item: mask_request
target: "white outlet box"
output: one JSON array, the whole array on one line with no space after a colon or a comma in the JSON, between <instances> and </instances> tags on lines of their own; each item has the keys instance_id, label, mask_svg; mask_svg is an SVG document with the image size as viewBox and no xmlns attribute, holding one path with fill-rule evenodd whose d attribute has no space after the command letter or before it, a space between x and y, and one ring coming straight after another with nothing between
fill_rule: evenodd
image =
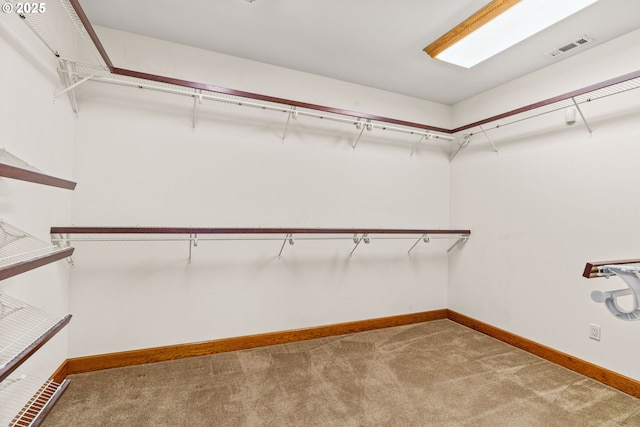
<instances>
[{"instance_id":1,"label":"white outlet box","mask_svg":"<svg viewBox=\"0 0 640 427\"><path fill-rule=\"evenodd\" d=\"M600 341L601 333L601 328L599 325L593 324L589 324L589 332L588 334L589 338L594 339L592 340Z\"/></svg>"}]
</instances>

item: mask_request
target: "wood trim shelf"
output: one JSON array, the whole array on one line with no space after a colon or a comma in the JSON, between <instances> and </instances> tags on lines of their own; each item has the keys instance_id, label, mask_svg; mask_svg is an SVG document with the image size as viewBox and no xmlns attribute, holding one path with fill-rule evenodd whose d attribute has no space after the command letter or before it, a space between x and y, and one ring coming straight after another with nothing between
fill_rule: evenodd
<instances>
[{"instance_id":1,"label":"wood trim shelf","mask_svg":"<svg viewBox=\"0 0 640 427\"><path fill-rule=\"evenodd\" d=\"M601 277L603 277L599 275L599 267L606 265L616 265L625 264L640 263L640 259L631 259L627 260L603 261L594 262L590 262L586 263L585 268L583 272L583 277L588 278L588 279Z\"/></svg>"},{"instance_id":2,"label":"wood trim shelf","mask_svg":"<svg viewBox=\"0 0 640 427\"><path fill-rule=\"evenodd\" d=\"M66 189L73 190L76 186L75 182L55 177L44 173L28 165L27 163L10 153L5 149L0 149L0 177L4 177L56 187Z\"/></svg>"},{"instance_id":3,"label":"wood trim shelf","mask_svg":"<svg viewBox=\"0 0 640 427\"><path fill-rule=\"evenodd\" d=\"M402 229L342 228L211 228L189 227L51 227L51 234L386 234L449 235L448 234L470 236L471 230L459 229L450 230L440 229Z\"/></svg>"},{"instance_id":4,"label":"wood trim shelf","mask_svg":"<svg viewBox=\"0 0 640 427\"><path fill-rule=\"evenodd\" d=\"M2 163L0 163L0 176L30 182L56 187L71 190L75 189L77 183L66 180L42 173L20 168Z\"/></svg>"},{"instance_id":5,"label":"wood trim shelf","mask_svg":"<svg viewBox=\"0 0 640 427\"><path fill-rule=\"evenodd\" d=\"M7 377L14 371L33 354L52 338L70 322L72 315L67 315L54 324L43 334L23 349L17 354L7 363L0 369L0 381L4 380Z\"/></svg>"},{"instance_id":6,"label":"wood trim shelf","mask_svg":"<svg viewBox=\"0 0 640 427\"><path fill-rule=\"evenodd\" d=\"M66 246L66 247L55 246L50 243L45 242L29 234L6 222L0 221L0 236L4 244L0 248L0 281L59 260L65 258L69 257L74 253L74 248Z\"/></svg>"},{"instance_id":7,"label":"wood trim shelf","mask_svg":"<svg viewBox=\"0 0 640 427\"><path fill-rule=\"evenodd\" d=\"M68 247L70 248L54 249L49 253L26 261L16 263L0 268L0 281L20 274L40 267L68 257L72 256L75 248Z\"/></svg>"}]
</instances>

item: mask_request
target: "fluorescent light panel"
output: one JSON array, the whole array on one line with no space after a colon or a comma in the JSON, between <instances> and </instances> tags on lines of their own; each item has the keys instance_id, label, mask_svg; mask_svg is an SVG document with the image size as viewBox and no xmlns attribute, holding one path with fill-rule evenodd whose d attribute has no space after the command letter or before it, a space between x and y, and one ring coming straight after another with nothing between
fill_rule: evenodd
<instances>
[{"instance_id":1,"label":"fluorescent light panel","mask_svg":"<svg viewBox=\"0 0 640 427\"><path fill-rule=\"evenodd\" d=\"M495 55L596 2L598 0L493 0L490 4L424 49L433 58L454 64L465 68L469 68ZM473 24L488 17L488 21L478 27ZM491 13L497 11L497 16L491 17Z\"/></svg>"}]
</instances>

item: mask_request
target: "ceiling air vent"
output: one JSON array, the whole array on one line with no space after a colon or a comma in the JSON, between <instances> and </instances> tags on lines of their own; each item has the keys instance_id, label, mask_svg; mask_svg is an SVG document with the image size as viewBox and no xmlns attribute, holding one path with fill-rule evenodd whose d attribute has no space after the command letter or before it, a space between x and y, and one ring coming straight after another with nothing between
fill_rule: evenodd
<instances>
[{"instance_id":1,"label":"ceiling air vent","mask_svg":"<svg viewBox=\"0 0 640 427\"><path fill-rule=\"evenodd\" d=\"M561 47L555 49L544 54L551 57L556 57L564 54L571 51L576 48L580 46L588 43L593 41L594 39L588 36L582 36L576 40Z\"/></svg>"}]
</instances>

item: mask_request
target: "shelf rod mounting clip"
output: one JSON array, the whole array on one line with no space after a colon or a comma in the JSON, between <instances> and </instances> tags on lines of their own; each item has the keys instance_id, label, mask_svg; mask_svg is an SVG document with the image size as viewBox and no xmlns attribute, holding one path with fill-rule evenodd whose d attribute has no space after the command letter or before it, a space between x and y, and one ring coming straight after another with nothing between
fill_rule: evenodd
<instances>
[{"instance_id":1,"label":"shelf rod mounting clip","mask_svg":"<svg viewBox=\"0 0 640 427\"><path fill-rule=\"evenodd\" d=\"M430 241L430 239L427 234L423 234L411 247L408 251L408 254L411 254L412 250L421 242L419 241L424 241L425 243L429 243Z\"/></svg>"},{"instance_id":2,"label":"shelf rod mounting clip","mask_svg":"<svg viewBox=\"0 0 640 427\"><path fill-rule=\"evenodd\" d=\"M469 238L468 236L464 236L459 238L458 238L454 244L447 249L447 253L449 253L460 244L463 243L465 243Z\"/></svg>"},{"instance_id":3,"label":"shelf rod mounting clip","mask_svg":"<svg viewBox=\"0 0 640 427\"><path fill-rule=\"evenodd\" d=\"M369 131L373 130L373 125L369 119L365 123L361 122L361 118L357 118L359 119L355 122L356 129L360 130L359 134L356 140L352 146L353 150L355 150L358 144L365 129Z\"/></svg>"},{"instance_id":4,"label":"shelf rod mounting clip","mask_svg":"<svg viewBox=\"0 0 640 427\"><path fill-rule=\"evenodd\" d=\"M284 248L287 242L290 244L288 245L294 245L293 233L287 233L285 237L281 246L277 259L281 259L281 256Z\"/></svg>"},{"instance_id":5,"label":"shelf rod mounting clip","mask_svg":"<svg viewBox=\"0 0 640 427\"><path fill-rule=\"evenodd\" d=\"M350 259L357 248L360 244L363 240L365 244L370 244L370 240L367 233L364 234L358 238L358 234L354 234L354 236L353 240L355 244L354 248L352 250L349 255Z\"/></svg>"}]
</instances>

